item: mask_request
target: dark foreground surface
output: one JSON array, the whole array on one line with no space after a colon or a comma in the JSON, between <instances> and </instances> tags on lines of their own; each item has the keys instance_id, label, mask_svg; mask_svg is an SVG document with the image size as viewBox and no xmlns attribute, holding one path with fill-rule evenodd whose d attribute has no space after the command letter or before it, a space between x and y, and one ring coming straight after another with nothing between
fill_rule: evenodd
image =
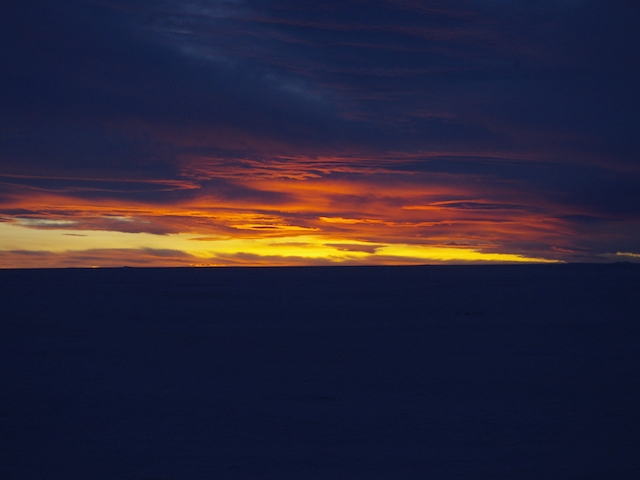
<instances>
[{"instance_id":1,"label":"dark foreground surface","mask_svg":"<svg viewBox=\"0 0 640 480\"><path fill-rule=\"evenodd\" d=\"M4 479L239 479L640 479L640 265L519 266L232 269L137 269L0 271L0 477Z\"/></svg>"}]
</instances>

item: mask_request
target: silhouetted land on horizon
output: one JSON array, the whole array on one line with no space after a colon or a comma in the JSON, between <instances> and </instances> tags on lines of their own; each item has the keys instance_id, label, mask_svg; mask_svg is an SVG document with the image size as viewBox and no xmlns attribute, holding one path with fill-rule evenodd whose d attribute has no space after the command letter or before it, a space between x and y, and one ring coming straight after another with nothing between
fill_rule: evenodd
<instances>
[{"instance_id":1,"label":"silhouetted land on horizon","mask_svg":"<svg viewBox=\"0 0 640 480\"><path fill-rule=\"evenodd\" d=\"M640 478L640 293L640 264L393 267L353 267L0 270L0 477L10 479L327 479L426 478L439 479Z\"/></svg>"}]
</instances>

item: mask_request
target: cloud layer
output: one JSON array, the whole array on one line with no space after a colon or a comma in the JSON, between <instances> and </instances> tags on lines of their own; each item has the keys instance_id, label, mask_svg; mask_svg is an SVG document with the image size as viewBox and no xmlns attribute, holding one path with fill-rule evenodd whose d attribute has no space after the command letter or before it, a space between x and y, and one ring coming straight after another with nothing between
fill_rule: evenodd
<instances>
[{"instance_id":1,"label":"cloud layer","mask_svg":"<svg viewBox=\"0 0 640 480\"><path fill-rule=\"evenodd\" d=\"M240 1L31 1L7 5L0 21L0 218L5 234L0 240L1 266L32 266L33 255L49 255L51 266L83 263L65 259L91 257L91 265L228 263L299 264L323 262L416 263L440 260L422 254L428 248L471 252L450 261L490 260L489 255L514 255L521 259L595 261L634 257L640 250L640 151L637 89L640 7L632 1L428 1L401 0L344 2ZM95 236L97 231L118 234L108 244L59 247L56 238L62 234ZM175 235L202 238L207 250L164 242ZM294 244L325 245L322 256L284 248ZM30 238L36 232L42 245L24 250L15 239ZM406 256L384 254L394 249L409 252ZM237 242L233 252L222 240ZM139 235L149 235L147 244L138 242Z\"/></svg>"}]
</instances>

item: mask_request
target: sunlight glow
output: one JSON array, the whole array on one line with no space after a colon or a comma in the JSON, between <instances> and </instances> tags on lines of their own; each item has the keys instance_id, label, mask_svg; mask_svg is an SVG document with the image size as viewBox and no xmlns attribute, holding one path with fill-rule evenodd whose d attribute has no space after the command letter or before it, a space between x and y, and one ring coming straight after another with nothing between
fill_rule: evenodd
<instances>
[{"instance_id":1,"label":"sunlight glow","mask_svg":"<svg viewBox=\"0 0 640 480\"><path fill-rule=\"evenodd\" d=\"M142 250L158 256L154 264L161 265L172 257L184 256L182 262L186 265L210 264L221 265L227 264L262 265L270 264L293 265L315 264L319 261L326 264L412 264L450 262L456 263L481 262L555 262L546 259L499 253L485 253L478 249L470 248L402 244L378 243L317 235L292 235L281 237L238 238L213 236L199 237L184 233L162 235L95 230L40 229L30 228L18 224L5 222L0 224L0 252L45 252L59 255L62 260L67 256L83 252L92 251L92 266L100 265L100 250L105 252L104 265L112 265L108 255L115 250L119 252ZM173 257L171 263L180 262ZM2 267L11 267L8 263Z\"/></svg>"}]
</instances>

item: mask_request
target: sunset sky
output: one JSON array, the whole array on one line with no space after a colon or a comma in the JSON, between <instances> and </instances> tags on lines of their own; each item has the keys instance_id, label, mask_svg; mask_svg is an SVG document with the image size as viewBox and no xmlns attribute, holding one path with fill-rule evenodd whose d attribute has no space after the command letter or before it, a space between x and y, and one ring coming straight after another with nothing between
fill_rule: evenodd
<instances>
[{"instance_id":1,"label":"sunset sky","mask_svg":"<svg viewBox=\"0 0 640 480\"><path fill-rule=\"evenodd\" d=\"M321 1L255 0L29 0L4 3L0 11L0 268L120 266L399 264L490 262L587 262L640 261L640 3L636 0L437 0Z\"/></svg>"}]
</instances>

